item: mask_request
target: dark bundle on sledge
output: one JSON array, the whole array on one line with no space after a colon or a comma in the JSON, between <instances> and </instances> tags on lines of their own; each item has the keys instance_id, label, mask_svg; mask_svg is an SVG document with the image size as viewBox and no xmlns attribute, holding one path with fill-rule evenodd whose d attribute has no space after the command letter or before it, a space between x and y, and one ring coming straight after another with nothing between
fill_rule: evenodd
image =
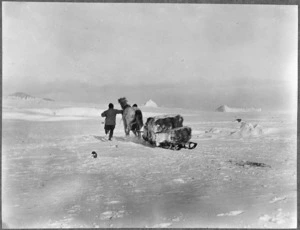
<instances>
[{"instance_id":1,"label":"dark bundle on sledge","mask_svg":"<svg viewBox=\"0 0 300 230\"><path fill-rule=\"evenodd\" d=\"M197 144L192 142L189 142L192 136L192 132L191 128L183 125L183 117L179 115L163 115L161 116L149 117L146 122L144 126L143 139L153 145L165 148L175 149L178 150L182 148L186 148L191 149L195 148Z\"/></svg>"}]
</instances>

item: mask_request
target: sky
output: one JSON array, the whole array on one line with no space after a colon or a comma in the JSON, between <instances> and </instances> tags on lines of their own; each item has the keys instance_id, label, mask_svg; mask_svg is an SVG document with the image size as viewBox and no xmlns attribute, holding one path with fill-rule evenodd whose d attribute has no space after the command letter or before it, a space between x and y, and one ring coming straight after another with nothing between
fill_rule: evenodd
<instances>
[{"instance_id":1,"label":"sky","mask_svg":"<svg viewBox=\"0 0 300 230\"><path fill-rule=\"evenodd\" d=\"M257 107L266 110L288 110L297 106L298 74L297 70L298 16L297 5L174 4L123 3L2 2L3 75L3 94L7 95L16 92L24 92L36 97L49 97L59 101L99 103L117 102L118 98L125 96L131 104L135 103L142 104L151 98L160 106L213 110L224 104L233 107Z\"/></svg>"}]
</instances>

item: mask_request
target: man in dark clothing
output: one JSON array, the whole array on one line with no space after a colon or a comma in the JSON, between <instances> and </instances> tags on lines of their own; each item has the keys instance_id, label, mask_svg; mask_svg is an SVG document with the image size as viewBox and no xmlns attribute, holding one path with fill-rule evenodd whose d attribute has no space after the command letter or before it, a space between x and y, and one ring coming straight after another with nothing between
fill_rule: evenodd
<instances>
[{"instance_id":1,"label":"man in dark clothing","mask_svg":"<svg viewBox=\"0 0 300 230\"><path fill-rule=\"evenodd\" d=\"M105 111L101 114L102 117L106 117L105 119L105 123L104 130L105 128L105 133L106 135L109 131L109 139L110 141L113 135L113 132L115 128L116 122L116 116L117 114L121 114L124 112L121 110L114 109L114 106L111 102L109 105L109 109Z\"/></svg>"},{"instance_id":2,"label":"man in dark clothing","mask_svg":"<svg viewBox=\"0 0 300 230\"><path fill-rule=\"evenodd\" d=\"M143 116L141 111L138 107L137 104L134 104L132 107L135 109L136 113L136 117L139 116L139 119L136 119L132 125L132 130L139 131L141 130L137 128L140 127L140 129L143 125Z\"/></svg>"}]
</instances>

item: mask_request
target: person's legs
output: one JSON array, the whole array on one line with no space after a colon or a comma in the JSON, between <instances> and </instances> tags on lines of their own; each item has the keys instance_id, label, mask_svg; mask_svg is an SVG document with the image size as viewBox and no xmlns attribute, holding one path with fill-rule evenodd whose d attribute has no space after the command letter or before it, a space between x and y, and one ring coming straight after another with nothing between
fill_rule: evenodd
<instances>
[{"instance_id":1,"label":"person's legs","mask_svg":"<svg viewBox=\"0 0 300 230\"><path fill-rule=\"evenodd\" d=\"M109 125L105 125L104 127L105 131L105 133L106 135L109 131L110 130Z\"/></svg>"},{"instance_id":2,"label":"person's legs","mask_svg":"<svg viewBox=\"0 0 300 230\"><path fill-rule=\"evenodd\" d=\"M133 123L131 127L131 131L133 132L136 137L137 135L137 124L135 123Z\"/></svg>"},{"instance_id":3,"label":"person's legs","mask_svg":"<svg viewBox=\"0 0 300 230\"><path fill-rule=\"evenodd\" d=\"M113 125L112 126L111 124L110 129L109 139L110 141L113 136L113 134L115 126Z\"/></svg>"}]
</instances>

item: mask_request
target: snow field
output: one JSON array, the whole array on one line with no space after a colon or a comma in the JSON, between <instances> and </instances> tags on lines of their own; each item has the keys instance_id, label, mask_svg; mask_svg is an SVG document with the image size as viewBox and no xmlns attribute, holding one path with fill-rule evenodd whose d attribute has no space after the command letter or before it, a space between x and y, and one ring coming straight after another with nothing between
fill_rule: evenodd
<instances>
[{"instance_id":1,"label":"snow field","mask_svg":"<svg viewBox=\"0 0 300 230\"><path fill-rule=\"evenodd\" d=\"M3 120L2 174L3 190L3 221L10 227L38 228L47 227L210 227L248 227L287 228L296 226L296 127L287 117L280 115L274 119L267 115L260 117L256 115L243 115L246 122L260 125L264 132L259 135L234 136L229 133L240 130L240 123L234 122L234 115L212 113L201 116L193 115L185 118L184 124L192 127L193 141L198 143L197 149L174 151L152 147L135 137L125 138L122 124L118 119L113 142L103 142L98 139L104 136L103 126L100 119L93 119L39 122L10 119ZM237 163L246 161L264 163L272 167L261 167L241 166ZM92 158L91 151L97 151L97 158Z\"/></svg>"}]
</instances>

